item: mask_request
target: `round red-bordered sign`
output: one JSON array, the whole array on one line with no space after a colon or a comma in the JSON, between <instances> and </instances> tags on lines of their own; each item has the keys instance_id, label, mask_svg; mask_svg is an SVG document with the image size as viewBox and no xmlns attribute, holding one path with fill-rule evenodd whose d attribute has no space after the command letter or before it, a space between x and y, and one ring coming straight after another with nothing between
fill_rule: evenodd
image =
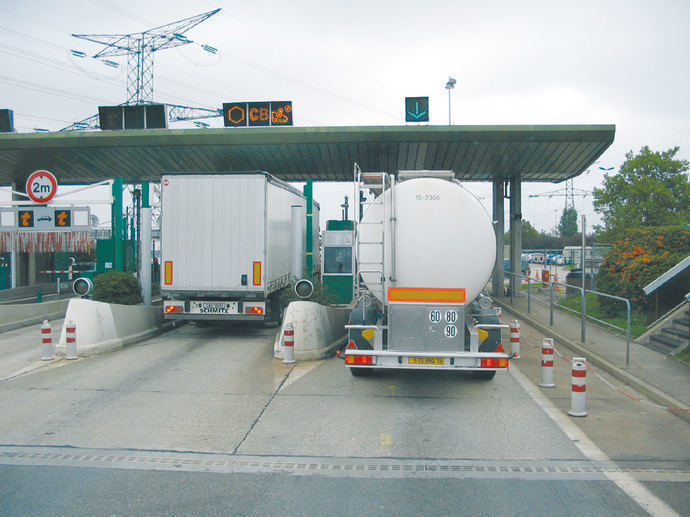
<instances>
[{"instance_id":1,"label":"round red-bordered sign","mask_svg":"<svg viewBox=\"0 0 690 517\"><path fill-rule=\"evenodd\" d=\"M27 180L26 185L26 192L30 199L36 203L43 204L47 203L53 199L57 192L58 183L56 177L48 171L44 170L37 170L32 173Z\"/></svg>"}]
</instances>

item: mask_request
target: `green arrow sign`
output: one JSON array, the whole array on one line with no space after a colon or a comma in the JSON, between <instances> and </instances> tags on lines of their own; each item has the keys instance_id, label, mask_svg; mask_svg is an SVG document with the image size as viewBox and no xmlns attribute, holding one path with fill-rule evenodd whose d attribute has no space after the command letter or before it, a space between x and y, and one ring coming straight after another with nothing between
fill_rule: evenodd
<instances>
[{"instance_id":1,"label":"green arrow sign","mask_svg":"<svg viewBox=\"0 0 690 517\"><path fill-rule=\"evenodd\" d=\"M429 97L405 97L405 118L406 122L429 122Z\"/></svg>"}]
</instances>

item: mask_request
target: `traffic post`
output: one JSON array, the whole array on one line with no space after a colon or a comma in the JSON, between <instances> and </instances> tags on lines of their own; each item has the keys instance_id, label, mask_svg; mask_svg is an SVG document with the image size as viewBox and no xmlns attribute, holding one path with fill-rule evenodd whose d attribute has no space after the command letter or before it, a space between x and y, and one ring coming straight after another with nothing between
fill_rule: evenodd
<instances>
[{"instance_id":1,"label":"traffic post","mask_svg":"<svg viewBox=\"0 0 690 517\"><path fill-rule=\"evenodd\" d=\"M284 349L284 357L283 364L292 364L296 362L294 358L294 328L292 323L286 323L284 330L284 341L283 345Z\"/></svg>"},{"instance_id":2,"label":"traffic post","mask_svg":"<svg viewBox=\"0 0 690 517\"><path fill-rule=\"evenodd\" d=\"M44 320L41 326L42 350L42 354L41 361L49 361L54 359L53 351L52 336L52 329L48 321L49 320Z\"/></svg>"},{"instance_id":3,"label":"traffic post","mask_svg":"<svg viewBox=\"0 0 690 517\"><path fill-rule=\"evenodd\" d=\"M515 359L520 358L520 331L519 322L515 319L509 326L510 330L510 334L511 354Z\"/></svg>"},{"instance_id":4,"label":"traffic post","mask_svg":"<svg viewBox=\"0 0 690 517\"><path fill-rule=\"evenodd\" d=\"M587 416L586 405L586 358L572 358L571 385L571 408L568 412L568 415L576 417L582 417Z\"/></svg>"},{"instance_id":5,"label":"traffic post","mask_svg":"<svg viewBox=\"0 0 690 517\"><path fill-rule=\"evenodd\" d=\"M554 347L552 338L543 338L542 346L541 367L541 381L538 386L545 388L550 388L555 387L553 380L553 367Z\"/></svg>"},{"instance_id":6,"label":"traffic post","mask_svg":"<svg viewBox=\"0 0 690 517\"><path fill-rule=\"evenodd\" d=\"M66 330L66 349L65 360L72 360L77 359L76 348L76 325L71 320L67 323Z\"/></svg>"}]
</instances>

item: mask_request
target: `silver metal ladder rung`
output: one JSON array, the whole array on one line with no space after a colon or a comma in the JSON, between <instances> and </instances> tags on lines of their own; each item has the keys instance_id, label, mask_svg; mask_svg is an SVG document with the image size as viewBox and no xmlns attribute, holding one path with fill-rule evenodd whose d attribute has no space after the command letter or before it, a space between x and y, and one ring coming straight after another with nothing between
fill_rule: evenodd
<instances>
[{"instance_id":1,"label":"silver metal ladder rung","mask_svg":"<svg viewBox=\"0 0 690 517\"><path fill-rule=\"evenodd\" d=\"M364 222L362 221L357 224L362 225L382 225L383 223L383 221L376 221Z\"/></svg>"},{"instance_id":2,"label":"silver metal ladder rung","mask_svg":"<svg viewBox=\"0 0 690 517\"><path fill-rule=\"evenodd\" d=\"M379 241L363 241L365 242L360 241L359 244L360 245L383 245L383 242Z\"/></svg>"}]
</instances>

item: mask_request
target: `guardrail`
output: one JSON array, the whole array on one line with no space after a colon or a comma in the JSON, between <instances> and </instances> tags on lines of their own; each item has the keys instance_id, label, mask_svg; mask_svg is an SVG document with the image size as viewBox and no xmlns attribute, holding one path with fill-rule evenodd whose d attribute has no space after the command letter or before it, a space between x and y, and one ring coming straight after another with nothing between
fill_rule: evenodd
<instances>
[{"instance_id":1,"label":"guardrail","mask_svg":"<svg viewBox=\"0 0 690 517\"><path fill-rule=\"evenodd\" d=\"M549 307L549 325L554 326L554 308L557 307L566 312L578 314L581 320L581 332L580 341L584 344L586 337L586 327L587 319L624 332L626 337L626 367L629 367L631 332L631 305L628 299L592 290L588 290L580 286L553 281L549 281L534 279L535 284L548 287L549 295L548 302L533 295L532 280L530 276L505 271L504 274L509 277L511 306L515 304L514 300L516 292L521 293L524 280L526 284L527 312L531 314L531 307L532 301ZM598 296L624 302L626 306L627 323L625 328L620 327L586 314L586 296L588 292ZM579 312L555 302L554 289L563 286L567 290L576 290L580 292L581 300L581 308Z\"/></svg>"}]
</instances>

